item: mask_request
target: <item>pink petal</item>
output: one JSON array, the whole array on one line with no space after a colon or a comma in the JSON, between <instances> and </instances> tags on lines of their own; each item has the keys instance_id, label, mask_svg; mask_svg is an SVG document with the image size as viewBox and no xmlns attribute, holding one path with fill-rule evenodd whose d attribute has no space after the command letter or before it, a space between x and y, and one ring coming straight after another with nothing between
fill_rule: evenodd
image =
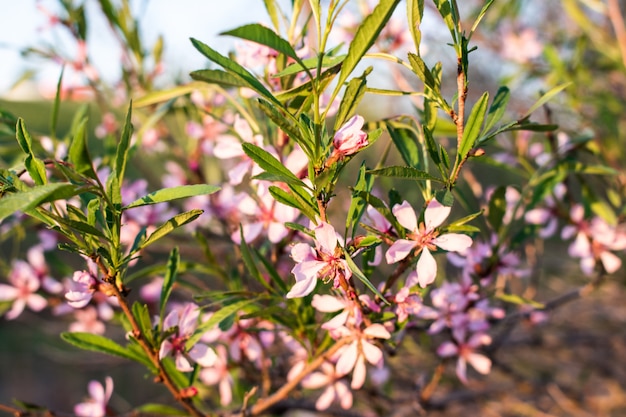
<instances>
[{"instance_id":1,"label":"pink petal","mask_svg":"<svg viewBox=\"0 0 626 417\"><path fill-rule=\"evenodd\" d=\"M459 357L457 363L456 368L456 372L458 379L465 384L467 384L466 370L467 366L466 361L463 357Z\"/></svg>"},{"instance_id":2,"label":"pink petal","mask_svg":"<svg viewBox=\"0 0 626 417\"><path fill-rule=\"evenodd\" d=\"M615 272L620 268L622 263L621 259L611 252L605 251L600 254L600 259L604 268L607 273L611 274Z\"/></svg>"},{"instance_id":3,"label":"pink petal","mask_svg":"<svg viewBox=\"0 0 626 417\"><path fill-rule=\"evenodd\" d=\"M448 357L457 355L459 351L457 345L449 341L447 341L440 345L437 350L437 354L442 357Z\"/></svg>"},{"instance_id":4,"label":"pink petal","mask_svg":"<svg viewBox=\"0 0 626 417\"><path fill-rule=\"evenodd\" d=\"M359 356L357 343L358 342L354 341L343 350L337 362L336 367L336 375L341 376L348 374L354 367L358 357Z\"/></svg>"},{"instance_id":5,"label":"pink petal","mask_svg":"<svg viewBox=\"0 0 626 417\"><path fill-rule=\"evenodd\" d=\"M484 375L489 374L491 367L492 363L490 359L485 356L481 354L475 353L469 353L465 356L467 361L475 370Z\"/></svg>"},{"instance_id":6,"label":"pink petal","mask_svg":"<svg viewBox=\"0 0 626 417\"><path fill-rule=\"evenodd\" d=\"M315 253L314 249L310 246L304 243L298 243L292 247L291 252L291 256L294 261L298 263L315 259Z\"/></svg>"},{"instance_id":7,"label":"pink petal","mask_svg":"<svg viewBox=\"0 0 626 417\"><path fill-rule=\"evenodd\" d=\"M176 353L175 361L176 367L179 371L184 372L188 372L193 371L193 368L189 362L185 357L185 356L180 353L178 353L177 355Z\"/></svg>"},{"instance_id":8,"label":"pink petal","mask_svg":"<svg viewBox=\"0 0 626 417\"><path fill-rule=\"evenodd\" d=\"M429 203L425 211L424 216L426 230L430 231L439 226L440 226L449 215L451 211L451 207L448 207L443 205L435 199L432 199Z\"/></svg>"},{"instance_id":9,"label":"pink petal","mask_svg":"<svg viewBox=\"0 0 626 417\"><path fill-rule=\"evenodd\" d=\"M315 309L321 312L335 312L343 309L347 306L345 300L335 297L331 295L317 295L317 294L313 296L311 304Z\"/></svg>"},{"instance_id":10,"label":"pink petal","mask_svg":"<svg viewBox=\"0 0 626 417\"><path fill-rule=\"evenodd\" d=\"M26 305L25 300L21 299L18 299L13 302L10 312L7 312L5 316L7 320L12 320L18 317L23 311Z\"/></svg>"},{"instance_id":11,"label":"pink petal","mask_svg":"<svg viewBox=\"0 0 626 417\"><path fill-rule=\"evenodd\" d=\"M412 240L398 239L392 245L388 250L385 255L386 260L388 264L391 264L399 261L407 257L413 250L416 246L416 242Z\"/></svg>"},{"instance_id":12,"label":"pink petal","mask_svg":"<svg viewBox=\"0 0 626 417\"><path fill-rule=\"evenodd\" d=\"M268 239L273 243L279 243L282 239L286 237L289 231L284 225L283 223L277 222L270 222L268 229Z\"/></svg>"},{"instance_id":13,"label":"pink petal","mask_svg":"<svg viewBox=\"0 0 626 417\"><path fill-rule=\"evenodd\" d=\"M165 357L170 353L172 349L172 345L168 340L164 340L161 345L159 351L159 359L163 359Z\"/></svg>"},{"instance_id":14,"label":"pink petal","mask_svg":"<svg viewBox=\"0 0 626 417\"><path fill-rule=\"evenodd\" d=\"M373 338L376 338L387 339L391 337L391 335L388 331L382 324L377 323L373 324L372 324L366 328L362 333Z\"/></svg>"},{"instance_id":15,"label":"pink petal","mask_svg":"<svg viewBox=\"0 0 626 417\"><path fill-rule=\"evenodd\" d=\"M225 378L220 381L219 385L220 403L223 406L228 406L232 401L232 393L231 384L229 378Z\"/></svg>"},{"instance_id":16,"label":"pink petal","mask_svg":"<svg viewBox=\"0 0 626 417\"><path fill-rule=\"evenodd\" d=\"M353 389L358 389L362 387L365 381L366 377L366 368L364 360L362 356L359 356L354 367L351 385L349 386Z\"/></svg>"},{"instance_id":17,"label":"pink petal","mask_svg":"<svg viewBox=\"0 0 626 417\"><path fill-rule=\"evenodd\" d=\"M424 248L417 263L416 270L417 270L418 280L419 285L423 288L430 284L435 280L437 272L437 264L434 258L428 249L429 248Z\"/></svg>"},{"instance_id":18,"label":"pink petal","mask_svg":"<svg viewBox=\"0 0 626 417\"><path fill-rule=\"evenodd\" d=\"M329 376L321 372L313 372L303 380L301 384L304 388L311 389L315 389L323 387L328 385L330 381Z\"/></svg>"},{"instance_id":19,"label":"pink petal","mask_svg":"<svg viewBox=\"0 0 626 417\"><path fill-rule=\"evenodd\" d=\"M315 228L315 234L316 240L320 247L324 252L332 254L337 246L337 236L335 230L332 225L326 223L322 223Z\"/></svg>"},{"instance_id":20,"label":"pink petal","mask_svg":"<svg viewBox=\"0 0 626 417\"><path fill-rule=\"evenodd\" d=\"M314 290L317 283L317 277L309 277L296 283L286 295L286 298L300 298L305 296L309 294Z\"/></svg>"},{"instance_id":21,"label":"pink petal","mask_svg":"<svg viewBox=\"0 0 626 417\"><path fill-rule=\"evenodd\" d=\"M321 411L326 409L330 407L335 398L335 392L332 386L328 386L320 396L316 402L316 409Z\"/></svg>"},{"instance_id":22,"label":"pink petal","mask_svg":"<svg viewBox=\"0 0 626 417\"><path fill-rule=\"evenodd\" d=\"M19 292L17 288L4 284L0 284L0 301L8 301L13 300L18 297L17 296Z\"/></svg>"},{"instance_id":23,"label":"pink petal","mask_svg":"<svg viewBox=\"0 0 626 417\"><path fill-rule=\"evenodd\" d=\"M47 305L47 300L43 297L41 295L35 294L30 294L26 300L28 307L32 310L36 312L40 311L46 307Z\"/></svg>"},{"instance_id":24,"label":"pink petal","mask_svg":"<svg viewBox=\"0 0 626 417\"><path fill-rule=\"evenodd\" d=\"M584 257L590 255L591 251L591 246L589 240L585 234L581 232L579 232L576 237L575 241L568 247L568 252L571 257Z\"/></svg>"},{"instance_id":25,"label":"pink petal","mask_svg":"<svg viewBox=\"0 0 626 417\"><path fill-rule=\"evenodd\" d=\"M217 356L214 350L203 344L199 343L192 347L189 351L189 355L193 360L199 364L204 367L209 367L214 365L217 360Z\"/></svg>"},{"instance_id":26,"label":"pink petal","mask_svg":"<svg viewBox=\"0 0 626 417\"><path fill-rule=\"evenodd\" d=\"M362 341L361 346L363 355L368 362L375 366L382 365L383 353L379 348L372 344L366 341Z\"/></svg>"},{"instance_id":27,"label":"pink petal","mask_svg":"<svg viewBox=\"0 0 626 417\"><path fill-rule=\"evenodd\" d=\"M417 219L415 211L407 201L403 201L403 203L399 205L395 205L392 209L393 214L401 225L407 229L414 232L417 228Z\"/></svg>"},{"instance_id":28,"label":"pink petal","mask_svg":"<svg viewBox=\"0 0 626 417\"><path fill-rule=\"evenodd\" d=\"M245 155L241 143L238 139L233 136L227 135L223 135L218 138L214 147L213 152L216 157L220 159L226 159L243 156Z\"/></svg>"},{"instance_id":29,"label":"pink petal","mask_svg":"<svg viewBox=\"0 0 626 417\"><path fill-rule=\"evenodd\" d=\"M336 395L340 400L340 404L341 408L346 409L351 409L353 402L353 397L352 393L346 384L342 381L337 381L334 386L335 387Z\"/></svg>"},{"instance_id":30,"label":"pink petal","mask_svg":"<svg viewBox=\"0 0 626 417\"><path fill-rule=\"evenodd\" d=\"M453 233L450 233L439 236L433 240L433 243L439 247L447 251L461 252L467 249L472 245L473 241L469 236L462 234Z\"/></svg>"}]
</instances>

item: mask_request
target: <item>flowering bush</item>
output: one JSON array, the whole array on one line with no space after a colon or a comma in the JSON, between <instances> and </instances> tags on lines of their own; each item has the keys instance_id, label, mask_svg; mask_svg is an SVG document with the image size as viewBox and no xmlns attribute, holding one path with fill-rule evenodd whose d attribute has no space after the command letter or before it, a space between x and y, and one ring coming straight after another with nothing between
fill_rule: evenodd
<instances>
[{"instance_id":1,"label":"flowering bush","mask_svg":"<svg viewBox=\"0 0 626 417\"><path fill-rule=\"evenodd\" d=\"M5 129L14 128L18 146L2 155L7 167L0 169L0 216L3 239L19 245L28 230L27 255L3 262L8 282L0 285L0 303L5 320L19 320L27 309L60 319L75 318L61 338L73 346L138 362L170 393L172 403L138 405L132 411L176 415L254 416L292 409L356 409L364 415L391 415L368 400L369 388L394 396L395 383L388 355L408 355L402 347L408 336L439 357L440 366L420 371L431 375L428 384L410 390L424 410L449 363L462 384L489 374L508 327L524 319L534 324L572 295L546 301L528 277L539 272L524 254L555 235L568 242L567 255L579 259L590 290L621 268L621 256L626 247L624 176L617 157L597 146L596 136L556 125L551 105L571 84L554 76L531 93L539 97L531 106L518 99L507 86L484 90L471 77L475 49L492 47L479 31L494 24L488 14L503 14L494 0L459 6L455 0L359 2L361 17L348 1L292 1L288 8L272 0L264 1L271 25L248 24L223 33L241 41L228 57L195 38L190 42L212 65L191 73L192 81L166 89L155 89L155 78L163 71L160 40L148 54L129 8L101 0L100 5L123 50L122 77L117 85L106 85L89 59L83 7L63 0L60 15L48 11L53 29L70 31L79 54L71 59L52 49L44 54L83 76L81 84L69 85L63 72L57 87L50 137L31 134L24 119L2 112ZM501 54L511 65L536 66L543 48L533 29L507 30ZM100 105L101 123L93 130L86 107L78 110L67 133L57 138L58 111L68 90L87 90ZM104 386L93 380L88 389L91 398L75 406L76 416L101 416L127 413L110 407L114 382L107 375ZM450 44L453 64L430 54L434 43L424 44L432 21L446 28L450 38L436 44ZM369 98L400 100L408 96L408 111L391 114ZM372 87L387 64L394 87ZM16 412L27 411L28 403L0 408ZM125 338L115 337L114 327L122 327ZM376 67L361 68L372 59ZM547 50L545 60L556 60Z\"/></svg>"}]
</instances>

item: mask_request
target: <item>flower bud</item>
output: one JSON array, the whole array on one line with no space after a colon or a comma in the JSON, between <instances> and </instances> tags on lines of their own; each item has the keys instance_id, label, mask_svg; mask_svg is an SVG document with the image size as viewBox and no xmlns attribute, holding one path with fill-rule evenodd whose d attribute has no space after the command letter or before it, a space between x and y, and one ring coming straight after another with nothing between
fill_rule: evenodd
<instances>
[{"instance_id":1,"label":"flower bud","mask_svg":"<svg viewBox=\"0 0 626 417\"><path fill-rule=\"evenodd\" d=\"M352 155L364 147L368 145L367 137L367 133L361 130L364 123L363 117L356 115L350 119L335 133L333 143L336 152L342 156Z\"/></svg>"}]
</instances>

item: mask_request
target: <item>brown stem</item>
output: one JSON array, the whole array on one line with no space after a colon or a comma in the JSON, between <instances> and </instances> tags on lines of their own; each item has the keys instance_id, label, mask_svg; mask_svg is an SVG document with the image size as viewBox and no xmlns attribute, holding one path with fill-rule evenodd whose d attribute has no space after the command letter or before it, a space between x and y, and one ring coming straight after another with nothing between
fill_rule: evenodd
<instances>
[{"instance_id":1,"label":"brown stem","mask_svg":"<svg viewBox=\"0 0 626 417\"><path fill-rule=\"evenodd\" d=\"M436 367L436 368L430 381L422 391L420 395L420 402L423 404L428 403L430 399L434 393L441 379L445 369L443 362Z\"/></svg>"},{"instance_id":2,"label":"brown stem","mask_svg":"<svg viewBox=\"0 0 626 417\"><path fill-rule=\"evenodd\" d=\"M459 56L457 66L457 80L458 102L458 111L456 115L456 119L454 121L456 125L457 131L457 149L459 149L461 144L464 131L464 123L465 103L467 95L466 82L465 75L463 71L462 62L462 58Z\"/></svg>"},{"instance_id":3,"label":"brown stem","mask_svg":"<svg viewBox=\"0 0 626 417\"><path fill-rule=\"evenodd\" d=\"M330 357L336 353L343 346L352 341L352 338L348 337L337 341L332 347L305 366L301 372L292 379L287 382L271 396L261 399L250 408L234 415L238 417L256 416L261 414L271 407L287 397L291 391L295 389L298 384L308 375L320 366Z\"/></svg>"},{"instance_id":4,"label":"brown stem","mask_svg":"<svg viewBox=\"0 0 626 417\"><path fill-rule=\"evenodd\" d=\"M98 256L93 259L104 274L106 282L113 283L109 286L108 291L117 298L120 307L130 323L132 330L132 335L147 355L155 367L158 371L158 375L157 380L163 383L173 396L175 400L181 404L189 413L193 417L204 417L204 413L198 410L193 404L191 398L183 396L161 362L158 353L151 345L143 333L133 314L121 289L114 284L115 277L111 275L106 266Z\"/></svg>"}]
</instances>

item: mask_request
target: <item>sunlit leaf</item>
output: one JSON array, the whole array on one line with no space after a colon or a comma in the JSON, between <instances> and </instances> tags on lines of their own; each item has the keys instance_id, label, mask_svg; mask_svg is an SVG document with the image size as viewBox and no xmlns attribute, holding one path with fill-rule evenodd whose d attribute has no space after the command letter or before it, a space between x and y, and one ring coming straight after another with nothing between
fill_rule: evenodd
<instances>
[{"instance_id":1,"label":"sunlit leaf","mask_svg":"<svg viewBox=\"0 0 626 417\"><path fill-rule=\"evenodd\" d=\"M185 185L162 189L151 193L134 201L127 206L123 208L124 210L142 206L155 204L202 195L210 195L220 190L220 187L207 184L195 184L193 185Z\"/></svg>"}]
</instances>

